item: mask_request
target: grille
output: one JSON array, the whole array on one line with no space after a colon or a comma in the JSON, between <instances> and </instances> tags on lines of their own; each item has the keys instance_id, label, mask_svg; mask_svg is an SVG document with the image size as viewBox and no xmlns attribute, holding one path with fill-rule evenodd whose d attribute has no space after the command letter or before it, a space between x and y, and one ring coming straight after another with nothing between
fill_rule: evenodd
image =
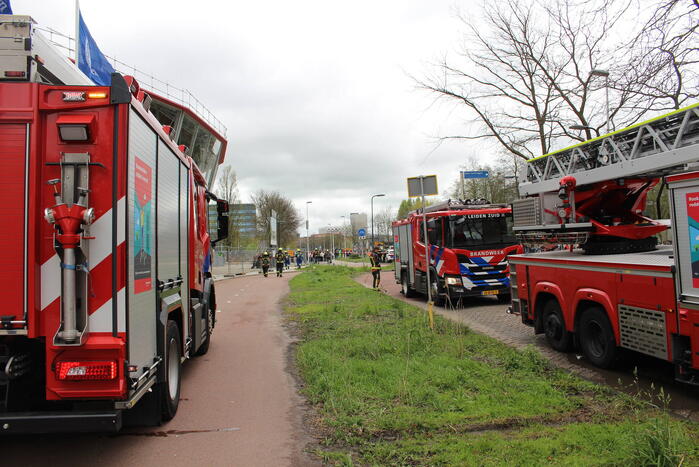
<instances>
[{"instance_id":1,"label":"grille","mask_svg":"<svg viewBox=\"0 0 699 467\"><path fill-rule=\"evenodd\" d=\"M668 352L667 346L666 317L663 312L624 305L618 305L618 312L621 346L638 352L667 360Z\"/></svg>"},{"instance_id":2,"label":"grille","mask_svg":"<svg viewBox=\"0 0 699 467\"><path fill-rule=\"evenodd\" d=\"M513 221L515 227L522 227L539 225L542 223L541 216L541 206L539 197L531 197L513 201L512 205Z\"/></svg>"}]
</instances>

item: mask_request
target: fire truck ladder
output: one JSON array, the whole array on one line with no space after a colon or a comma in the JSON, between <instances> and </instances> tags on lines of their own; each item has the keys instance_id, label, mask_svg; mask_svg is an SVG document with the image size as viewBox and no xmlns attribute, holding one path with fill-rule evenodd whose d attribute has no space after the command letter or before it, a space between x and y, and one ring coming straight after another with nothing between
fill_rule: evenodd
<instances>
[{"instance_id":1,"label":"fire truck ladder","mask_svg":"<svg viewBox=\"0 0 699 467\"><path fill-rule=\"evenodd\" d=\"M653 119L595 138L573 146L529 160L525 177L519 184L519 191L522 196L528 196L557 191L561 177L569 175L575 176L578 186L615 179L639 176L654 178L686 170L688 164L699 161L699 103Z\"/></svg>"}]
</instances>

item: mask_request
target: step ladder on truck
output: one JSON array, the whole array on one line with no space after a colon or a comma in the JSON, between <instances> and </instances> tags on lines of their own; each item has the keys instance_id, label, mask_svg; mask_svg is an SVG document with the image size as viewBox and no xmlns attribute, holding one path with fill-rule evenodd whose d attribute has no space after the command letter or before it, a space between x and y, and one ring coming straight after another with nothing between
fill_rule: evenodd
<instances>
[{"instance_id":1,"label":"step ladder on truck","mask_svg":"<svg viewBox=\"0 0 699 467\"><path fill-rule=\"evenodd\" d=\"M537 333L544 333L549 344L557 350L566 351L578 346L589 361L600 367L613 367L623 349L656 357L673 363L677 380L699 385L699 171L699 103L685 108L529 161L525 177L519 184L521 199L513 203L514 230L523 243L535 248L545 243L560 244L564 250L510 256L512 310ZM670 199L670 222L644 216L648 192L659 183L661 192L667 185ZM657 245L657 235L672 226L672 246Z\"/></svg>"},{"instance_id":2,"label":"step ladder on truck","mask_svg":"<svg viewBox=\"0 0 699 467\"><path fill-rule=\"evenodd\" d=\"M96 86L46 39L28 16L1 15L0 22L0 215L4 224L0 269L5 301L0 317L0 434L119 430L125 420L153 425L173 418L179 404L180 365L191 357L207 353L215 323L216 295L208 264L212 245L227 235L227 205L207 191L225 154L225 138L189 110L143 89L133 77L112 73L110 86ZM165 125L153 113L166 108L178 123ZM185 121L194 125L196 140L190 131L181 131Z\"/></svg>"}]
</instances>

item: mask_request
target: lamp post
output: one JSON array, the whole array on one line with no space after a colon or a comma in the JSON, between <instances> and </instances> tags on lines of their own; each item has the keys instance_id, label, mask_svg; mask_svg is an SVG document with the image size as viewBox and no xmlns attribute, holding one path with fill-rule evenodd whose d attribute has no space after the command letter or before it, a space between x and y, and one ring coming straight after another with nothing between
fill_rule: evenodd
<instances>
[{"instance_id":1,"label":"lamp post","mask_svg":"<svg viewBox=\"0 0 699 467\"><path fill-rule=\"evenodd\" d=\"M598 69L594 69L590 71L591 76L597 76L605 78L606 105L606 133L608 134L610 131L610 119L609 96L609 74L610 74L608 70Z\"/></svg>"},{"instance_id":2,"label":"lamp post","mask_svg":"<svg viewBox=\"0 0 699 467\"><path fill-rule=\"evenodd\" d=\"M346 248L346 235L347 231L346 228L346 216L342 215L341 217L343 220L343 226L342 233L343 243L342 241L343 249L343 254L345 253L344 251Z\"/></svg>"},{"instance_id":3,"label":"lamp post","mask_svg":"<svg viewBox=\"0 0 699 467\"><path fill-rule=\"evenodd\" d=\"M382 197L386 195L384 194L376 194L371 196L371 248L373 251L374 243L374 222L373 205L373 201L375 197Z\"/></svg>"},{"instance_id":4,"label":"lamp post","mask_svg":"<svg viewBox=\"0 0 699 467\"><path fill-rule=\"evenodd\" d=\"M306 229L307 237L306 235L307 241L306 240L307 252L306 250L307 257L307 262L310 262L310 257L309 236L309 225L308 206L313 202L311 201L307 201L306 204Z\"/></svg>"},{"instance_id":5,"label":"lamp post","mask_svg":"<svg viewBox=\"0 0 699 467\"><path fill-rule=\"evenodd\" d=\"M355 246L354 239L355 234L358 236L358 233L351 229L353 229L351 220L351 216L355 215L357 216L360 214L357 212L351 212L350 215L350 223L351 239L352 243L351 246L353 250ZM364 254L361 252L361 248L359 240L357 236L357 247L360 251L360 254Z\"/></svg>"}]
</instances>

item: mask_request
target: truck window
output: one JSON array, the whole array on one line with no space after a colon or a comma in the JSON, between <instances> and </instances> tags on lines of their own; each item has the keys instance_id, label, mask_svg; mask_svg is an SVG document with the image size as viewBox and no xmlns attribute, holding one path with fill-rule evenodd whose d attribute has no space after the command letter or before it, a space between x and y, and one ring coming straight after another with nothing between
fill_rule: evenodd
<instances>
[{"instance_id":1,"label":"truck window","mask_svg":"<svg viewBox=\"0 0 699 467\"><path fill-rule=\"evenodd\" d=\"M429 243L432 245L442 246L442 222L443 218L436 218L434 219L430 219L427 224L428 228L428 235Z\"/></svg>"},{"instance_id":2,"label":"truck window","mask_svg":"<svg viewBox=\"0 0 699 467\"><path fill-rule=\"evenodd\" d=\"M447 236L450 247L471 249L478 248L493 248L511 245L517 243L512 230L513 224L511 215L501 215L497 217L453 216L452 215L448 223L448 231ZM485 216L490 216L493 214L486 214Z\"/></svg>"}]
</instances>

